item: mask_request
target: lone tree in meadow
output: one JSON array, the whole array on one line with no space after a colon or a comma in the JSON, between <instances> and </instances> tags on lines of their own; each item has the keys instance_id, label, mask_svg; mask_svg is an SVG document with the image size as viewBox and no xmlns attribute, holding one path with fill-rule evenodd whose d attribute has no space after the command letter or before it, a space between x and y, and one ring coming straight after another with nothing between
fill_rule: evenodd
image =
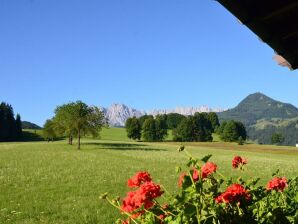
<instances>
[{"instance_id":1,"label":"lone tree in meadow","mask_svg":"<svg viewBox=\"0 0 298 224\"><path fill-rule=\"evenodd\" d=\"M283 143L285 139L281 133L273 133L271 139L272 144L276 144L278 145Z\"/></svg>"},{"instance_id":2,"label":"lone tree in meadow","mask_svg":"<svg viewBox=\"0 0 298 224\"><path fill-rule=\"evenodd\" d=\"M97 137L103 125L107 124L106 123L104 116L101 110L97 107L93 106L89 106L81 101L77 101L66 104L57 107L55 111L55 116L53 119L57 130L61 135L61 133L66 134L69 138L69 144L72 144L72 137L77 135L78 141L78 149L80 149L81 141L81 137L86 134L90 134L94 137Z\"/></svg>"},{"instance_id":3,"label":"lone tree in meadow","mask_svg":"<svg viewBox=\"0 0 298 224\"><path fill-rule=\"evenodd\" d=\"M125 126L128 138L135 140L140 140L141 138L141 125L139 120L135 117L131 118L128 118L125 124Z\"/></svg>"}]
</instances>

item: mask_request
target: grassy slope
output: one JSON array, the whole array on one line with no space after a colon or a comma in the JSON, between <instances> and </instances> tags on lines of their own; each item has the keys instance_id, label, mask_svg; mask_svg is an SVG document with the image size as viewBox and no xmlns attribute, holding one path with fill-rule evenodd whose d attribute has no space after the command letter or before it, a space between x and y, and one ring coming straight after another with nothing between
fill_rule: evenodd
<instances>
[{"instance_id":1,"label":"grassy slope","mask_svg":"<svg viewBox=\"0 0 298 224\"><path fill-rule=\"evenodd\" d=\"M175 173L175 166L185 163L185 154L176 151L179 144L171 142L161 143L151 143L133 142L127 140L123 129L113 129L103 130L102 140L84 140L83 148L80 152L73 146L68 146L65 141L50 143L43 142L27 143L0 143L0 223L110 223L119 216L117 211L104 202L99 200L98 196L103 192L108 192L114 196L119 195L123 197L127 189L125 185L127 179L137 171L142 170L148 170L152 175L155 181L164 185L172 192L177 190L176 185L178 174ZM298 151L290 147L260 146L252 144L241 146L219 142L214 143L186 143L187 147L194 156L199 157L208 154L213 154L212 161L216 162L223 174L239 175L238 171L233 171L230 164L233 156L239 154L248 158L249 162L246 177L258 175L263 178L262 185L269 179L272 172L279 168L282 175L289 177L297 175L298 166L297 162L298 156Z\"/></svg>"},{"instance_id":2,"label":"grassy slope","mask_svg":"<svg viewBox=\"0 0 298 224\"><path fill-rule=\"evenodd\" d=\"M103 128L102 132L101 132L100 137L102 140L106 140L123 141L129 141L129 137L128 139L125 129L123 128L109 127L111 128Z\"/></svg>"},{"instance_id":3,"label":"grassy slope","mask_svg":"<svg viewBox=\"0 0 298 224\"><path fill-rule=\"evenodd\" d=\"M258 120L256 124L251 127L255 127L257 129L265 129L266 127L267 126L272 125L270 126L280 127L284 127L288 126L292 123L296 123L296 125L298 121L298 117L290 119L274 119L268 120L264 119Z\"/></svg>"}]
</instances>

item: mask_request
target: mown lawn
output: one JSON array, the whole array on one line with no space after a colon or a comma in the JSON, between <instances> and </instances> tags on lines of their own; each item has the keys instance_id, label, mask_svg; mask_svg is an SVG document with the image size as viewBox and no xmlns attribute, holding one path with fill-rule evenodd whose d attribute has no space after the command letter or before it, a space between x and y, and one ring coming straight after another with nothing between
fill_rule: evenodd
<instances>
[{"instance_id":1,"label":"mown lawn","mask_svg":"<svg viewBox=\"0 0 298 224\"><path fill-rule=\"evenodd\" d=\"M76 146L68 146L65 141L61 141L52 143L42 142L14 143L0 143L0 223L111 223L119 216L119 212L103 201L99 200L99 195L104 192L109 192L110 195L123 197L127 191L126 180L137 171L146 170L152 174L155 182L164 184L170 192L177 191L176 185L178 176L175 172L176 165L183 165L186 160L185 154L176 152L179 144L170 142L162 143L148 143L127 141L122 129L109 129L102 132L102 140L85 139L82 146L82 150L76 150ZM263 178L261 184L265 184L275 170L280 168L280 174L289 177L298 176L298 151L290 147L257 146L252 144L241 146L219 142L214 143L187 143L187 148L194 156L199 157L209 154L213 154L212 161L217 163L221 172L225 175L231 174L236 177L240 172L231 169L231 159L235 154L247 157L250 160L244 177L259 176Z\"/></svg>"}]
</instances>

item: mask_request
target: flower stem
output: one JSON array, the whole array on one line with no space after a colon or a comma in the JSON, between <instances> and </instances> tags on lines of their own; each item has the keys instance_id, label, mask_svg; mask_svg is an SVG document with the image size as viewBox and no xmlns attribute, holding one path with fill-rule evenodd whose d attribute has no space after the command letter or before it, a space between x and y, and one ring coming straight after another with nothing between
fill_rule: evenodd
<instances>
[{"instance_id":1,"label":"flower stem","mask_svg":"<svg viewBox=\"0 0 298 224\"><path fill-rule=\"evenodd\" d=\"M108 197L106 199L111 205L120 210L121 210L120 206L115 205ZM137 224L139 223L135 221L137 220L134 220L132 217L131 219L131 214L130 214L126 212L122 212L125 214L136 224Z\"/></svg>"}]
</instances>

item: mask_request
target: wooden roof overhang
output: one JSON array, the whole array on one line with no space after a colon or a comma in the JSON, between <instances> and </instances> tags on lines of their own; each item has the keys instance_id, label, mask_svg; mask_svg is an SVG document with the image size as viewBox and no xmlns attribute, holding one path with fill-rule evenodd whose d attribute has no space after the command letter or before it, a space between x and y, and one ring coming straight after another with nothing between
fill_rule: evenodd
<instances>
[{"instance_id":1,"label":"wooden roof overhang","mask_svg":"<svg viewBox=\"0 0 298 224\"><path fill-rule=\"evenodd\" d=\"M291 69L298 69L298 0L216 0L233 14L245 25L257 35L263 41L276 51L276 53L286 59L289 64Z\"/></svg>"}]
</instances>

